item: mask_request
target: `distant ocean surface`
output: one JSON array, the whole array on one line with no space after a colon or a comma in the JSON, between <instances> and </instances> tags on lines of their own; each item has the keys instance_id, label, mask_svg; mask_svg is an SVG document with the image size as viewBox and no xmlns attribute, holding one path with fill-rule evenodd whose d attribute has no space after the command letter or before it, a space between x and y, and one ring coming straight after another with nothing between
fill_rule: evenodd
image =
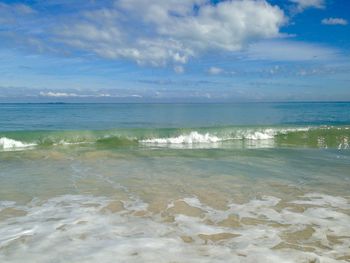
<instances>
[{"instance_id":1,"label":"distant ocean surface","mask_svg":"<svg viewBox=\"0 0 350 263\"><path fill-rule=\"evenodd\" d=\"M344 102L321 103L246 103L222 104L0 104L0 262L243 262L350 262L350 103Z\"/></svg>"}]
</instances>

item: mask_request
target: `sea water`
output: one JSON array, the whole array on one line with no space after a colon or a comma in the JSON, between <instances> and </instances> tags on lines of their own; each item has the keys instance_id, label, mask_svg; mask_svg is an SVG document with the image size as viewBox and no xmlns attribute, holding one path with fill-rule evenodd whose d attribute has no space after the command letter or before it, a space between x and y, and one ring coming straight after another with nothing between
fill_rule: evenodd
<instances>
[{"instance_id":1,"label":"sea water","mask_svg":"<svg viewBox=\"0 0 350 263\"><path fill-rule=\"evenodd\" d=\"M350 262L350 103L257 103L213 104L0 104L0 262L264 262Z\"/></svg>"}]
</instances>

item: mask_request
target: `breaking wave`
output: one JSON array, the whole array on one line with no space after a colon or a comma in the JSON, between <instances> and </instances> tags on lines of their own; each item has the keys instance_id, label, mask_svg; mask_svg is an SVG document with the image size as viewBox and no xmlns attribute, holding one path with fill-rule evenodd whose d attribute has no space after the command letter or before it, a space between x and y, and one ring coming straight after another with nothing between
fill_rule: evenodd
<instances>
[{"instance_id":1,"label":"breaking wave","mask_svg":"<svg viewBox=\"0 0 350 263\"><path fill-rule=\"evenodd\" d=\"M181 135L176 137L162 138L154 138L142 140L141 141L142 143L169 144L184 144L203 143L216 143L225 140L224 138L220 138L216 136L212 135L208 133L202 134L196 131L194 131L187 134Z\"/></svg>"},{"instance_id":2,"label":"breaking wave","mask_svg":"<svg viewBox=\"0 0 350 263\"><path fill-rule=\"evenodd\" d=\"M0 149L5 151L29 149L35 147L43 147L63 145L75 145L92 144L101 147L133 147L137 146L148 147L146 146L172 147L209 145L224 146L257 144L261 145L278 146L286 146L290 147L297 146L323 148L349 149L350 127L346 126L323 126L321 127L219 127L188 129L120 129L101 131L28 131L6 132L0 133Z\"/></svg>"},{"instance_id":3,"label":"breaking wave","mask_svg":"<svg viewBox=\"0 0 350 263\"><path fill-rule=\"evenodd\" d=\"M19 141L11 139L5 137L1 137L0 140L0 150L1 148L4 150L15 150L27 148L36 146L36 144L34 143L26 143Z\"/></svg>"}]
</instances>

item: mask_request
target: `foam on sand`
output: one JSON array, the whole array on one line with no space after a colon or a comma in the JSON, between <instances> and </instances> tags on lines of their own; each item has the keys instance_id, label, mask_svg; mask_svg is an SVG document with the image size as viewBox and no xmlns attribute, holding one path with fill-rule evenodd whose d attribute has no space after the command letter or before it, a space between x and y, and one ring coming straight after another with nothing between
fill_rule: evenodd
<instances>
[{"instance_id":1,"label":"foam on sand","mask_svg":"<svg viewBox=\"0 0 350 263\"><path fill-rule=\"evenodd\" d=\"M148 204L140 200L118 201L118 209L104 209L117 201L106 198L81 195L66 195L50 199L44 202L36 200L26 205L17 205L12 202L0 202L0 215L10 208L23 211L23 215L17 215L0 222L0 262L23 262L26 258L39 263L49 262L54 258L62 262L72 261L89 262L131 262L267 262L345 262L349 259L350 229L349 202L344 198L313 193L301 197L289 203L307 207L303 212L295 212L288 205L281 210L275 209L281 199L271 196L267 196L241 204L231 203L228 210L217 210L204 204L195 196L171 201L160 213L148 211ZM229 225L228 220L237 220L235 224ZM196 209L201 213L192 213Z\"/></svg>"}]
</instances>

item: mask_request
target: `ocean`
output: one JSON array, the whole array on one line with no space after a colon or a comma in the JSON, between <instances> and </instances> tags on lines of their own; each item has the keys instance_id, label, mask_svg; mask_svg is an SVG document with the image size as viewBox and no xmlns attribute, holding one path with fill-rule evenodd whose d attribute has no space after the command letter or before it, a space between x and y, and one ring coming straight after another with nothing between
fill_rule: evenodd
<instances>
[{"instance_id":1,"label":"ocean","mask_svg":"<svg viewBox=\"0 0 350 263\"><path fill-rule=\"evenodd\" d=\"M66 104L62 103L42 104L0 104L0 262L100 262L277 262L350 262L350 102L295 103L170 104Z\"/></svg>"}]
</instances>

